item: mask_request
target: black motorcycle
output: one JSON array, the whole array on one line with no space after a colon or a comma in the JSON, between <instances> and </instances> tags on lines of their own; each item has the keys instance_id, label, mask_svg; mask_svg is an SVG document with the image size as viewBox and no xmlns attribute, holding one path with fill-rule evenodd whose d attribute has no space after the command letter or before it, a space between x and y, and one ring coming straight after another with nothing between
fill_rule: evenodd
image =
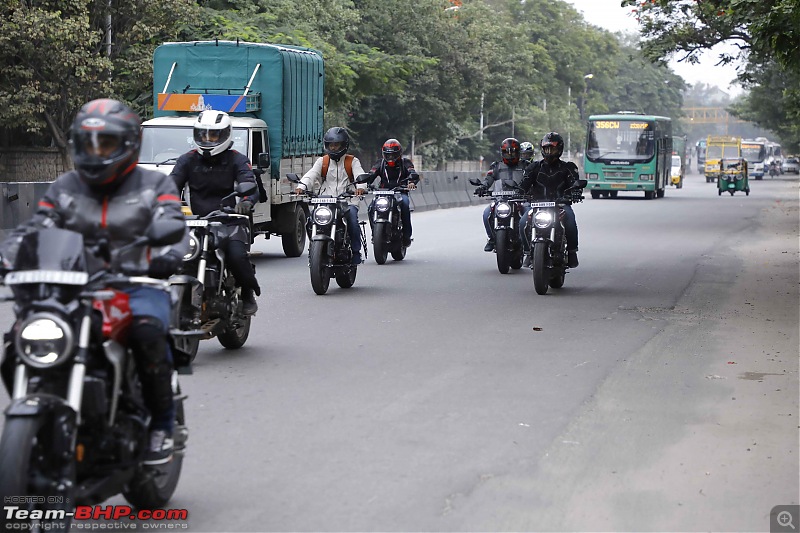
<instances>
[{"instance_id":1,"label":"black motorcycle","mask_svg":"<svg viewBox=\"0 0 800 533\"><path fill-rule=\"evenodd\" d=\"M4 337L3 382L11 398L0 443L0 496L7 506L11 501L20 508L11 516L6 509L0 522L8 527L43 531L68 529L75 505L94 505L120 493L136 508L154 509L163 507L170 499L179 480L188 432L184 416L183 400L176 376L173 380L176 410L173 460L161 466L143 466L142 461L148 445L149 412L144 403L135 362L125 342L132 317L127 294L119 288L145 284L169 290L168 282L151 278L124 276L109 268L90 275L86 265L90 259L81 234L63 229L49 228L25 234L12 271L5 274L2 282L12 290L16 322ZM114 254L104 254L112 261L131 246L171 244L182 237L185 228L182 221L155 222L146 235Z\"/></svg>"},{"instance_id":2,"label":"black motorcycle","mask_svg":"<svg viewBox=\"0 0 800 533\"><path fill-rule=\"evenodd\" d=\"M373 253L377 264L384 265L390 253L394 261L402 261L405 257L407 249L403 241L403 224L400 204L403 193L408 193L410 189L402 185L391 189L383 189L371 188L374 196L368 211L371 215Z\"/></svg>"},{"instance_id":3,"label":"black motorcycle","mask_svg":"<svg viewBox=\"0 0 800 533\"><path fill-rule=\"evenodd\" d=\"M536 234L531 243L532 249L531 265L535 291L540 295L546 294L549 287L559 288L563 286L568 268L568 255L565 229L563 224L564 210L562 206L580 202L584 199L582 195L582 190L587 184L587 180L579 180L575 186L565 191L563 196L551 201L531 202L527 230Z\"/></svg>"},{"instance_id":4,"label":"black motorcycle","mask_svg":"<svg viewBox=\"0 0 800 533\"><path fill-rule=\"evenodd\" d=\"M520 269L522 265L524 252L519 233L519 219L529 198L515 183L505 179L503 186L511 190L485 192L481 189L476 190L476 196L491 196L492 200L491 206L490 223L493 224L495 236L495 248L498 271L502 274L507 274L510 269ZM479 180L471 179L469 183L479 186L483 185Z\"/></svg>"},{"instance_id":5,"label":"black motorcycle","mask_svg":"<svg viewBox=\"0 0 800 533\"><path fill-rule=\"evenodd\" d=\"M309 246L309 265L312 288L316 294L323 295L327 292L331 277L335 279L340 288L352 288L356 278L358 265L351 264L353 255L346 221L344 214L349 208L348 200L355 195L347 191L337 196L325 195L318 195L307 190L305 197L312 206L308 224ZM365 222L360 222L360 230L363 250L366 258L366 239L364 230ZM299 183L300 177L296 174L286 174L290 182ZM356 183L363 183L369 178L367 173L356 178Z\"/></svg>"},{"instance_id":6,"label":"black motorcycle","mask_svg":"<svg viewBox=\"0 0 800 533\"><path fill-rule=\"evenodd\" d=\"M222 199L219 209L204 216L186 215L186 223L190 230L189 243L191 248L184 258L181 274L170 277L173 302L177 307L180 318L178 328L172 331L177 351L176 360L192 362L196 356L200 340L216 338L223 347L230 349L240 349L248 339L252 317L242 314L241 287L237 286L234 277L226 267L226 257L220 246L232 225L241 224L249 233L251 220L248 215L234 214L230 206L224 205L236 196L245 196L254 192L256 186L250 183L238 184L236 191Z\"/></svg>"}]
</instances>

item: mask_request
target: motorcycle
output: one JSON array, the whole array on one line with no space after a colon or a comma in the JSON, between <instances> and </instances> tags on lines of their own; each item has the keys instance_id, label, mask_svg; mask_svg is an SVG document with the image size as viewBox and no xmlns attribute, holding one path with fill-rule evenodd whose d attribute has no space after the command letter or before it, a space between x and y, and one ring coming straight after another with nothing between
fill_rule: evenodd
<instances>
[{"instance_id":1,"label":"motorcycle","mask_svg":"<svg viewBox=\"0 0 800 533\"><path fill-rule=\"evenodd\" d=\"M349 288L353 286L357 275L357 265L350 264L353 256L347 225L344 214L349 207L348 200L355 196L349 192L342 193L337 196L327 195L317 195L308 190L304 197L312 206L307 229L310 241L309 250L309 267L312 288L317 295L324 295L327 291L332 277L341 288ZM366 238L364 230L365 222L359 222L363 250L366 258ZM290 182L299 183L300 177L296 174L286 174ZM364 174L356 178L356 183L365 183L370 175Z\"/></svg>"},{"instance_id":2,"label":"motorcycle","mask_svg":"<svg viewBox=\"0 0 800 533\"><path fill-rule=\"evenodd\" d=\"M254 193L257 185L250 183L240 183L234 192L221 200L219 209L204 216L186 215L186 223L190 230L189 240L190 250L184 257L181 273L170 278L173 303L178 309L178 327L172 332L176 347L176 359L184 363L183 369L196 358L200 341L216 337L222 346L229 349L238 349L244 345L249 335L252 317L242 314L241 288L236 286L236 281L227 268L225 255L219 245L226 237L225 228L237 223L247 223L249 231L250 216L232 213L232 207L226 206L227 202L236 196L245 196Z\"/></svg>"},{"instance_id":3,"label":"motorcycle","mask_svg":"<svg viewBox=\"0 0 800 533\"><path fill-rule=\"evenodd\" d=\"M178 484L188 435L181 391L175 374L172 381L175 404L174 456L164 465L146 466L141 463L148 446L149 412L144 402L134 359L125 343L132 317L128 294L118 289L122 286L148 285L169 291L168 282L143 276L123 276L110 267L90 274L86 266L92 255L85 250L82 234L63 229L49 228L28 233L22 239L14 267L2 277L2 284L12 290L16 320L10 332L4 335L3 382L11 398L0 443L0 495L5 503L17 503L19 508L13 517L4 512L7 527L37 530L68 530L75 505L94 505L120 493L136 508L155 509L166 505ZM113 254L104 253L112 265L121 252L140 245L164 246L182 238L185 227L182 221L158 221L143 236Z\"/></svg>"},{"instance_id":4,"label":"motorcycle","mask_svg":"<svg viewBox=\"0 0 800 533\"><path fill-rule=\"evenodd\" d=\"M374 197L368 211L372 217L372 235L373 251L376 262L380 265L385 264L389 253L395 261L402 261L405 257L407 248L403 243L403 225L400 204L403 193L408 193L410 189L405 186L399 186L391 189L378 189L370 187L373 192Z\"/></svg>"},{"instance_id":5,"label":"motorcycle","mask_svg":"<svg viewBox=\"0 0 800 533\"><path fill-rule=\"evenodd\" d=\"M564 213L563 206L580 202L584 199L582 195L582 190L587 184L587 180L578 180L577 184L572 188L565 191L566 196L558 198L553 201L531 202L527 228L531 231L535 230L535 235L531 243L532 249L531 266L533 274L533 282L536 293L540 295L546 294L549 287L559 288L563 286L568 268L568 258L566 236L563 221Z\"/></svg>"},{"instance_id":6,"label":"motorcycle","mask_svg":"<svg viewBox=\"0 0 800 533\"><path fill-rule=\"evenodd\" d=\"M522 266L524 252L518 229L520 217L529 198L516 184L507 180L503 182L504 187L509 187L514 190L495 191L477 194L479 197L488 195L492 197L490 221L493 220L495 235L495 248L498 271L502 274L507 274L511 268L517 270ZM478 186L483 185L479 180L471 179L470 184Z\"/></svg>"}]
</instances>

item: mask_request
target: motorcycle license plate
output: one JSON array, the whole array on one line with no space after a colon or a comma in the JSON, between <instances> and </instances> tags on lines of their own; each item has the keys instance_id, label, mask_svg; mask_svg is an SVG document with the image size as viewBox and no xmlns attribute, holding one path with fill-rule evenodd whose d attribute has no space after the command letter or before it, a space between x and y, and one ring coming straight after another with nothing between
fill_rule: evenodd
<instances>
[{"instance_id":1,"label":"motorcycle license plate","mask_svg":"<svg viewBox=\"0 0 800 533\"><path fill-rule=\"evenodd\" d=\"M491 193L492 198L493 197L498 197L513 196L518 193L511 191L498 191Z\"/></svg>"},{"instance_id":2,"label":"motorcycle license plate","mask_svg":"<svg viewBox=\"0 0 800 533\"><path fill-rule=\"evenodd\" d=\"M333 204L337 203L337 199L335 198L312 198L309 203L316 204Z\"/></svg>"},{"instance_id":3,"label":"motorcycle license plate","mask_svg":"<svg viewBox=\"0 0 800 533\"><path fill-rule=\"evenodd\" d=\"M532 202L531 205L532 208L538 208L553 207L557 206L555 202Z\"/></svg>"},{"instance_id":4,"label":"motorcycle license plate","mask_svg":"<svg viewBox=\"0 0 800 533\"><path fill-rule=\"evenodd\" d=\"M208 226L209 222L208 220L187 220L185 224L189 227L204 227Z\"/></svg>"},{"instance_id":5,"label":"motorcycle license plate","mask_svg":"<svg viewBox=\"0 0 800 533\"><path fill-rule=\"evenodd\" d=\"M32 283L48 283L68 285L85 285L88 281L88 273L82 272L42 270L31 270L27 271L17 271L8 273L3 280L6 285L14 285Z\"/></svg>"},{"instance_id":6,"label":"motorcycle license plate","mask_svg":"<svg viewBox=\"0 0 800 533\"><path fill-rule=\"evenodd\" d=\"M374 190L374 195L393 195L395 194L394 191L382 190L376 190L375 192Z\"/></svg>"}]
</instances>

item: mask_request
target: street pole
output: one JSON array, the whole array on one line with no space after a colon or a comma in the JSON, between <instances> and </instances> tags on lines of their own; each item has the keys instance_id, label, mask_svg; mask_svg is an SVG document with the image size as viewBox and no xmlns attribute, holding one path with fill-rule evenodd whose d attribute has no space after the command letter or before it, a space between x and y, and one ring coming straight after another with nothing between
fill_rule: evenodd
<instances>
[{"instance_id":1,"label":"street pole","mask_svg":"<svg viewBox=\"0 0 800 533\"><path fill-rule=\"evenodd\" d=\"M567 114L567 161L571 161L571 134L570 129L571 107L571 86L568 86Z\"/></svg>"}]
</instances>

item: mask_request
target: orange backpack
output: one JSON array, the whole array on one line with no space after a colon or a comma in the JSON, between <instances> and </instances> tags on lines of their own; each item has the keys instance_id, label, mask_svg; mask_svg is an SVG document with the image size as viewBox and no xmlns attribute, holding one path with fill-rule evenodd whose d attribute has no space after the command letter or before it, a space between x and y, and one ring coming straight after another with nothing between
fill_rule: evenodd
<instances>
[{"instance_id":1,"label":"orange backpack","mask_svg":"<svg viewBox=\"0 0 800 533\"><path fill-rule=\"evenodd\" d=\"M354 156L350 154L345 155L344 164L345 169L351 183L354 182L354 177L352 168ZM322 181L325 181L327 174L330 162L330 156L326 154L322 159L322 166L321 173Z\"/></svg>"}]
</instances>

